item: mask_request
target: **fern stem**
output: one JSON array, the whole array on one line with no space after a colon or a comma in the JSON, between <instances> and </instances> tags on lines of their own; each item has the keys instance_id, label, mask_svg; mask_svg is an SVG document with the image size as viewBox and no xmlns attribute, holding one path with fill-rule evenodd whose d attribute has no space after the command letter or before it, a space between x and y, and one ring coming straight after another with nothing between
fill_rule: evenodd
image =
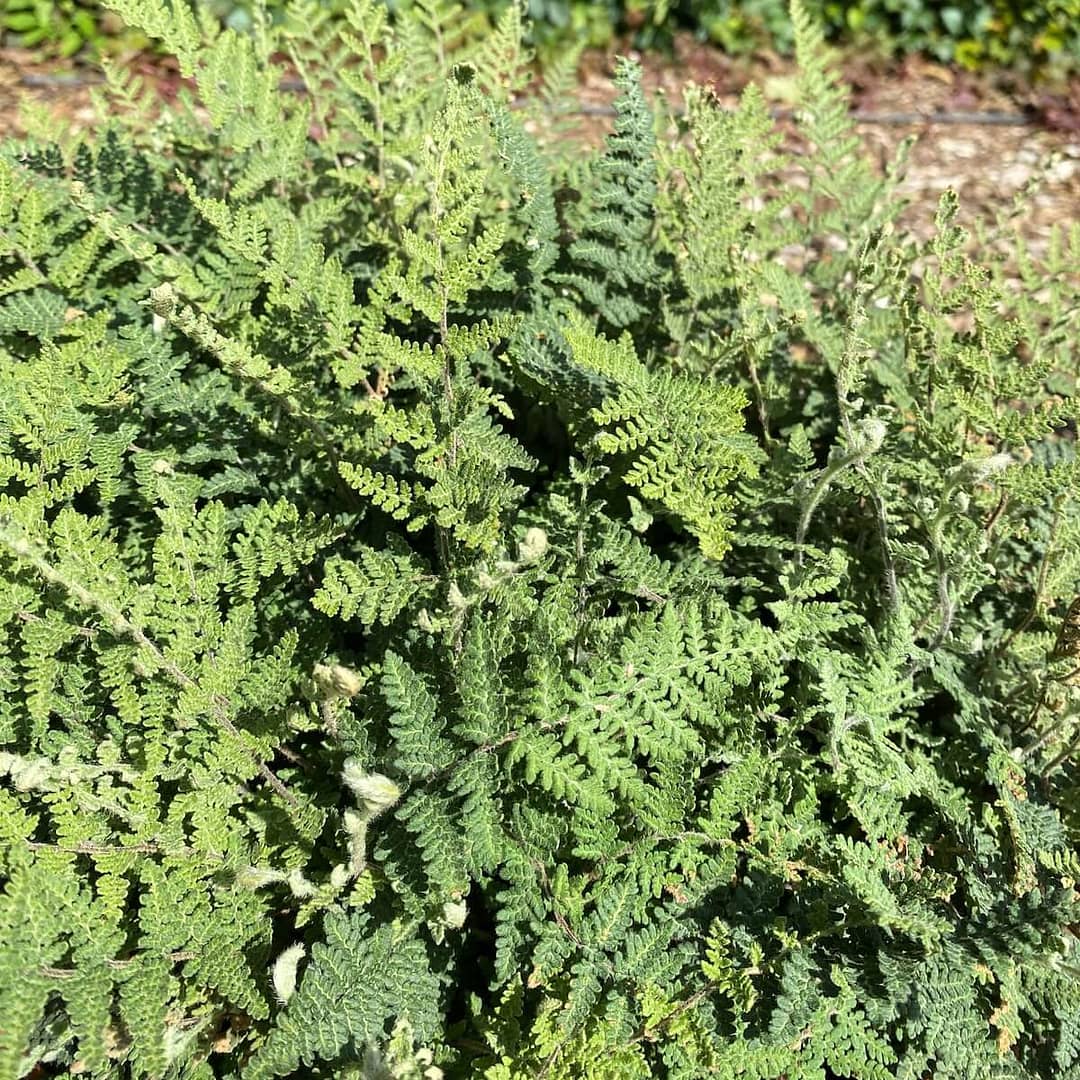
<instances>
[{"instance_id":1,"label":"fern stem","mask_svg":"<svg viewBox=\"0 0 1080 1080\"><path fill-rule=\"evenodd\" d=\"M585 559L585 530L588 514L588 484L583 481L581 485L578 507L578 525L575 536L575 574L579 580L576 602L574 646L574 664L577 668L582 663L587 624L586 618L588 593L586 578L587 571ZM594 463L591 453L586 460L586 476Z\"/></svg>"},{"instance_id":2,"label":"fern stem","mask_svg":"<svg viewBox=\"0 0 1080 1080\"><path fill-rule=\"evenodd\" d=\"M80 969L72 968L60 968L49 965L42 965L37 969L48 978L63 979L73 978L80 974ZM123 960L113 959L105 959L105 964L110 968L116 970L123 970L140 961L140 956L133 956ZM177 950L166 954L166 958L172 963L177 963L196 958L199 954L190 950Z\"/></svg>"},{"instance_id":3,"label":"fern stem","mask_svg":"<svg viewBox=\"0 0 1080 1080\"><path fill-rule=\"evenodd\" d=\"M806 537L813 516L817 507L829 486L838 474L864 457L871 451L861 445L856 447L828 462L821 472L802 508L796 531L795 544L796 548L795 561L797 567L801 567Z\"/></svg>"},{"instance_id":4,"label":"fern stem","mask_svg":"<svg viewBox=\"0 0 1080 1080\"><path fill-rule=\"evenodd\" d=\"M1044 779L1051 774L1067 760L1075 751L1080 745L1080 731L1078 731L1065 747L1055 757L1052 761L1041 770L1041 775Z\"/></svg>"},{"instance_id":5,"label":"fern stem","mask_svg":"<svg viewBox=\"0 0 1080 1080\"><path fill-rule=\"evenodd\" d=\"M1053 516L1046 545L1044 549L1038 572L1034 596L1030 607L1023 618L999 645L997 651L1001 653L1005 652L1017 637L1028 628L1037 616L1043 601L1051 556L1061 521L1064 498L1060 496L1055 502Z\"/></svg>"},{"instance_id":6,"label":"fern stem","mask_svg":"<svg viewBox=\"0 0 1080 1080\"><path fill-rule=\"evenodd\" d=\"M752 352L749 352L747 359L749 376L753 388L755 405L764 442L767 448L772 446L774 442L770 432L768 409L766 400L759 376L757 365Z\"/></svg>"},{"instance_id":7,"label":"fern stem","mask_svg":"<svg viewBox=\"0 0 1080 1080\"><path fill-rule=\"evenodd\" d=\"M32 851L52 851L69 854L84 855L106 855L131 854L160 855L167 858L176 857L204 858L213 862L224 862L225 856L218 853L198 850L189 846L167 848L154 841L143 842L127 845L107 844L85 841L70 845L55 844L44 842L26 841L26 847Z\"/></svg>"},{"instance_id":8,"label":"fern stem","mask_svg":"<svg viewBox=\"0 0 1080 1080\"><path fill-rule=\"evenodd\" d=\"M930 533L937 572L937 583L936 587L940 620L939 626L927 647L927 652L932 653L943 643L951 628L955 612L955 603L951 594L951 581L943 550L945 521L951 515L947 505L938 512L931 525Z\"/></svg>"},{"instance_id":9,"label":"fern stem","mask_svg":"<svg viewBox=\"0 0 1080 1080\"><path fill-rule=\"evenodd\" d=\"M12 238L6 231L0 230L0 240L7 246L8 250L18 258L31 270L38 275L39 279L43 282L47 280L47 276L33 257Z\"/></svg>"},{"instance_id":10,"label":"fern stem","mask_svg":"<svg viewBox=\"0 0 1080 1080\"><path fill-rule=\"evenodd\" d=\"M1046 706L1051 685L1055 683L1068 685L1080 675L1080 666L1059 679L1045 678L1039 697L1027 721L1017 734L1021 734L1033 726L1042 710ZM1063 726L1064 720L1051 724L1033 741L1026 746L1021 753L1022 759L1026 759L1051 741ZM1076 746L1075 741L1067 749L1064 756L1068 756ZM1056 766L1064 757L1060 755L1051 765ZM1051 771L1049 765L1046 771Z\"/></svg>"}]
</instances>

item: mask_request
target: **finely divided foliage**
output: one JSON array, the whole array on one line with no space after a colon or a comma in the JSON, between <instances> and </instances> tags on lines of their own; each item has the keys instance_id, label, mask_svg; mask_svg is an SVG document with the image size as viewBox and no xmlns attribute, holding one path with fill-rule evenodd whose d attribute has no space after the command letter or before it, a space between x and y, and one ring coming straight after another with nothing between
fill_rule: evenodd
<instances>
[{"instance_id":1,"label":"finely divided foliage","mask_svg":"<svg viewBox=\"0 0 1080 1080\"><path fill-rule=\"evenodd\" d=\"M40 129L0 155L0 1076L186 1077L780 1078L1080 1077L1080 968L1077 961L1080 518L1075 409L1080 230L1056 233L1044 255L1009 244L1011 217L965 232L950 192L925 242L900 229L895 167L883 181L863 161L815 28L797 1L791 11L802 63L801 155L792 155L753 88L731 114L698 89L681 117L654 116L633 63L620 63L615 131L586 161L533 104L508 108L528 76L516 6L486 45L466 48L456 8L425 1L410 15L358 0L333 24L311 3L245 37L165 0L111 0L118 13L173 52L190 84L168 108L113 71L93 136ZM285 59L307 93L280 89Z\"/></svg>"}]
</instances>

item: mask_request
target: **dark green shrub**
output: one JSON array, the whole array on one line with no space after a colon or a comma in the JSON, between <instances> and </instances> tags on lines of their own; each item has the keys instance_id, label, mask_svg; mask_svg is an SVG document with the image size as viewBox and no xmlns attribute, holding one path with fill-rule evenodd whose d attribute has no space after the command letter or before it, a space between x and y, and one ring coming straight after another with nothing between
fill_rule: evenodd
<instances>
[{"instance_id":1,"label":"dark green shrub","mask_svg":"<svg viewBox=\"0 0 1080 1080\"><path fill-rule=\"evenodd\" d=\"M92 0L4 0L3 12L0 22L5 32L25 47L43 46L61 56L72 56L88 45L98 47L102 42L101 13L99 6Z\"/></svg>"},{"instance_id":2,"label":"dark green shrub","mask_svg":"<svg viewBox=\"0 0 1080 1080\"><path fill-rule=\"evenodd\" d=\"M1048 253L1001 252L1004 218L972 248L947 193L927 244L898 230L895 185L865 164L811 20L795 6L804 154L787 154L754 88L731 114L697 91L683 120L654 123L632 64L620 64L616 127L603 152L587 157L532 104L508 110L528 64L513 11L478 48L452 55L440 20L388 22L383 7L357 0L333 23L312 4L281 27L241 36L158 0L114 0L117 11L173 54L196 87L169 110L114 73L98 131L8 144L0 155L0 1074L166 1077L786 1078L1074 1077L1080 1068L1080 982L1076 968L1080 487L1074 432L1080 229L1057 233ZM281 54L305 73L309 97L279 91Z\"/></svg>"},{"instance_id":3,"label":"dark green shrub","mask_svg":"<svg viewBox=\"0 0 1080 1080\"><path fill-rule=\"evenodd\" d=\"M1071 71L1080 55L1080 1L1052 0L1048 3L1010 0L958 0L944 5L918 0L859 0L851 4L831 0L808 0L807 7L834 40L870 44L878 50L894 54L929 53L938 59L975 67L990 63L1031 69L1051 65ZM523 0L532 40L545 56L559 53L569 42L604 47L615 34L629 34L642 47L666 46L677 28L689 28L734 54L768 46L788 53L794 46L794 33L785 0ZM119 27L99 25L99 0L8 0L4 26L26 45L41 45L69 56L85 45L107 50ZM509 0L470 0L465 4L440 0L392 0L387 5L394 15L414 8L449 25L454 14L464 15L457 29L481 38L507 8ZM259 7L250 0L212 0L207 8L232 29L251 31ZM286 19L291 0L267 0L265 11L272 20ZM345 0L328 0L318 5L320 14L343 15Z\"/></svg>"},{"instance_id":4,"label":"dark green shrub","mask_svg":"<svg viewBox=\"0 0 1080 1080\"><path fill-rule=\"evenodd\" d=\"M1080 5L1074 0L1054 0L1050 3L1014 2L1010 0L960 0L946 4L884 0L859 0L853 3L815 0L807 6L836 40L868 41L892 54L928 53L941 61L955 61L972 68L988 63L1028 67L1054 62L1074 65L1080 53ZM783 0L680 0L671 4L672 14L683 24L695 26L727 50L737 51L768 44L786 51L793 46L793 30Z\"/></svg>"}]
</instances>

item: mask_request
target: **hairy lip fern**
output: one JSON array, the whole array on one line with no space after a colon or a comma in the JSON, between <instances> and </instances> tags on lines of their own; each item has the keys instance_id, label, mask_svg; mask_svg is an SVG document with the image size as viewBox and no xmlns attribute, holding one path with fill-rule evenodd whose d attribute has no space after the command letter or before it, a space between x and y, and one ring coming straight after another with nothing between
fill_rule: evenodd
<instances>
[{"instance_id":1,"label":"hairy lip fern","mask_svg":"<svg viewBox=\"0 0 1080 1080\"><path fill-rule=\"evenodd\" d=\"M1080 1077L1077 605L1080 469L1066 418L1075 410L1080 230L1057 233L1045 255L1001 251L1006 218L968 235L948 192L925 244L898 229L897 166L882 179L862 159L817 29L795 0L804 155L792 156L753 88L733 113L693 90L683 118L653 115L632 62L618 64L619 114L605 148L588 157L565 143L530 100L508 109L530 72L516 4L487 43L467 48L455 6L422 0L405 11L357 0L333 23L307 0L245 37L166 0L111 0L110 7L173 54L190 86L165 112L136 80L109 70L101 128L89 138L45 128L0 150L0 1077L60 1074L157 1080L342 1076L508 1080ZM306 80L306 95L281 93L282 57Z\"/></svg>"}]
</instances>

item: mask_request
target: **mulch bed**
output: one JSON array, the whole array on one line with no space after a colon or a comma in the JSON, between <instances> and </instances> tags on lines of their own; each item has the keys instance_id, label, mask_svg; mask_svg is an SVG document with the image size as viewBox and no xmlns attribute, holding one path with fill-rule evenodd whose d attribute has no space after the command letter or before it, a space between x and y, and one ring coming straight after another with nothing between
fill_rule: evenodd
<instances>
[{"instance_id":1,"label":"mulch bed","mask_svg":"<svg viewBox=\"0 0 1080 1080\"><path fill-rule=\"evenodd\" d=\"M904 223L921 234L929 227L939 195L948 186L958 190L967 220L1008 210L1015 195L1041 170L1046 173L1022 226L1034 254L1044 249L1052 226L1080 220L1080 80L1052 88L1035 87L1006 73L977 75L912 57L896 64L856 56L843 59L844 75L853 92L853 103L867 148L882 165L891 160L902 138L916 135L902 190L911 203ZM762 86L768 100L781 110L791 104L795 73L791 60L767 53L734 59L688 35L677 36L671 56L642 56L647 87L677 103L683 85L690 80L712 85L722 104L734 105L742 88L752 79ZM0 137L21 134L20 105L28 102L43 105L69 128L87 127L95 122L90 97L93 69L71 63L61 65L38 62L23 50L0 50ZM578 96L587 114L579 117L578 134L585 142L598 143L611 124L606 111L614 96L610 80L615 50L587 52L579 69ZM125 64L140 72L163 99L173 98L180 83L176 70L152 57L127 57Z\"/></svg>"}]
</instances>

